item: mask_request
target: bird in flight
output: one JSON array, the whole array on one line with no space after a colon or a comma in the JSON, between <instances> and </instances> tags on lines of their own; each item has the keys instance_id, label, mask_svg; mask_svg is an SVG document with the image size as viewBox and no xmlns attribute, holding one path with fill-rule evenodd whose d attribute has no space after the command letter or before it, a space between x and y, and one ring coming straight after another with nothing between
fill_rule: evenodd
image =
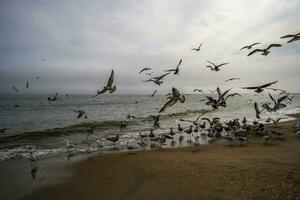
<instances>
[{"instance_id":1,"label":"bird in flight","mask_svg":"<svg viewBox=\"0 0 300 200\"><path fill-rule=\"evenodd\" d=\"M36 79L41 79L42 77L41 76L37 76L37 77L34 78Z\"/></svg>"},{"instance_id":2,"label":"bird in flight","mask_svg":"<svg viewBox=\"0 0 300 200\"><path fill-rule=\"evenodd\" d=\"M156 90L149 96L153 97L154 97L154 96L157 92L157 90Z\"/></svg>"},{"instance_id":3,"label":"bird in flight","mask_svg":"<svg viewBox=\"0 0 300 200\"><path fill-rule=\"evenodd\" d=\"M19 91L13 84L12 89L15 90L17 93Z\"/></svg>"},{"instance_id":4,"label":"bird in flight","mask_svg":"<svg viewBox=\"0 0 300 200\"><path fill-rule=\"evenodd\" d=\"M264 90L262 89L270 86L273 84L277 83L279 81L273 81L275 82L268 83L263 85L251 87L242 87L242 89L252 89L255 91L253 92L260 93L264 91Z\"/></svg>"},{"instance_id":5,"label":"bird in flight","mask_svg":"<svg viewBox=\"0 0 300 200\"><path fill-rule=\"evenodd\" d=\"M193 50L199 52L202 45L202 43L201 43L198 48L194 48L190 50Z\"/></svg>"},{"instance_id":6,"label":"bird in flight","mask_svg":"<svg viewBox=\"0 0 300 200\"><path fill-rule=\"evenodd\" d=\"M160 110L159 113L166 111L167 108L171 107L177 103L178 100L180 103L184 103L185 101L185 96L180 93L177 89L173 87L172 90L172 96L169 96L168 99L169 99L165 104Z\"/></svg>"},{"instance_id":7,"label":"bird in flight","mask_svg":"<svg viewBox=\"0 0 300 200\"><path fill-rule=\"evenodd\" d=\"M208 62L214 66L209 65L205 67L207 67L211 69L213 71L217 71L221 70L219 68L222 66L229 64L230 63L224 63L217 65L207 60L207 62Z\"/></svg>"},{"instance_id":8,"label":"bird in flight","mask_svg":"<svg viewBox=\"0 0 300 200\"><path fill-rule=\"evenodd\" d=\"M290 34L280 37L281 39L290 38L292 38L286 42L289 43L300 40L300 32L296 34Z\"/></svg>"},{"instance_id":9,"label":"bird in flight","mask_svg":"<svg viewBox=\"0 0 300 200\"><path fill-rule=\"evenodd\" d=\"M270 49L273 47L279 47L283 46L280 44L270 44L267 48L263 49L256 49L252 51L248 54L248 56L252 55L258 52L263 52L260 54L266 56L270 53Z\"/></svg>"},{"instance_id":10,"label":"bird in flight","mask_svg":"<svg viewBox=\"0 0 300 200\"><path fill-rule=\"evenodd\" d=\"M240 80L240 78L231 78L224 81L225 82L236 80Z\"/></svg>"},{"instance_id":11,"label":"bird in flight","mask_svg":"<svg viewBox=\"0 0 300 200\"><path fill-rule=\"evenodd\" d=\"M112 69L111 74L108 81L107 85L103 87L104 88L100 91L98 90L96 95L92 96L95 97L108 91L111 93L115 92L116 88L115 84L114 86L113 84L114 78L114 72Z\"/></svg>"},{"instance_id":12,"label":"bird in flight","mask_svg":"<svg viewBox=\"0 0 300 200\"><path fill-rule=\"evenodd\" d=\"M258 105L255 101L254 106L256 113L256 117L257 119L261 119L260 115L261 113L264 109L260 110L259 111Z\"/></svg>"},{"instance_id":13,"label":"bird in flight","mask_svg":"<svg viewBox=\"0 0 300 200\"><path fill-rule=\"evenodd\" d=\"M77 110L79 111L73 111L77 113L78 113L77 118L81 118L82 117L87 118L87 115L85 111Z\"/></svg>"},{"instance_id":14,"label":"bird in flight","mask_svg":"<svg viewBox=\"0 0 300 200\"><path fill-rule=\"evenodd\" d=\"M204 91L200 89L194 89L193 92L202 92L203 94Z\"/></svg>"},{"instance_id":15,"label":"bird in flight","mask_svg":"<svg viewBox=\"0 0 300 200\"><path fill-rule=\"evenodd\" d=\"M48 101L56 101L58 96L58 93L56 93L53 98L49 97L48 96Z\"/></svg>"},{"instance_id":16,"label":"bird in flight","mask_svg":"<svg viewBox=\"0 0 300 200\"><path fill-rule=\"evenodd\" d=\"M240 50L246 49L250 49L254 46L262 43L253 43L253 44L246 46L242 47Z\"/></svg>"},{"instance_id":17,"label":"bird in flight","mask_svg":"<svg viewBox=\"0 0 300 200\"><path fill-rule=\"evenodd\" d=\"M181 58L179 62L176 67L176 68L168 70L163 70L169 72L174 72L174 74L178 74L179 72L179 66L181 65L182 61L182 60Z\"/></svg>"},{"instance_id":18,"label":"bird in flight","mask_svg":"<svg viewBox=\"0 0 300 200\"><path fill-rule=\"evenodd\" d=\"M140 74L145 71L151 70L151 68L147 67L145 68L144 68L138 73Z\"/></svg>"},{"instance_id":19,"label":"bird in flight","mask_svg":"<svg viewBox=\"0 0 300 200\"><path fill-rule=\"evenodd\" d=\"M158 85L160 86L163 82L162 79L171 73L169 72L167 73L157 77L154 77L144 81L142 82L153 82Z\"/></svg>"},{"instance_id":20,"label":"bird in flight","mask_svg":"<svg viewBox=\"0 0 300 200\"><path fill-rule=\"evenodd\" d=\"M25 86L27 87L25 88L29 88L29 82L27 82Z\"/></svg>"}]
</instances>

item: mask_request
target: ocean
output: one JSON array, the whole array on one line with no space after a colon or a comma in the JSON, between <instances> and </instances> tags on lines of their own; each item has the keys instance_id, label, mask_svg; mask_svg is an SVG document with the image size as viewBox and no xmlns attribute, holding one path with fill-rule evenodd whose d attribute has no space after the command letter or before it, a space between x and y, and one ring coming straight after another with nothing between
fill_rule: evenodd
<instances>
[{"instance_id":1,"label":"ocean","mask_svg":"<svg viewBox=\"0 0 300 200\"><path fill-rule=\"evenodd\" d=\"M119 150L124 150L128 141L132 142L138 138L139 132L144 133L149 133L149 130L153 128L153 119L150 115L157 115L159 110L166 101L166 96L161 94L151 97L147 95L107 95L99 96L94 98L90 95L59 95L59 100L54 102L47 102L48 95L33 95L18 94L14 95L0 95L0 129L7 128L5 132L0 134L0 161L21 158L26 158L30 155L29 150L34 152L35 157L51 156L66 152L66 140L72 143L76 143L78 152L84 152L88 146L93 150L98 150L96 140L112 134L120 133L121 137ZM168 133L170 127L176 128L179 122L186 130L191 123L179 121L182 119L193 120L202 113L207 112L203 117L213 118L214 117L220 117L222 122L237 118L247 117L250 122L255 120L254 102L262 103L271 102L269 96L265 93L257 95L253 94L242 94L242 97L237 96L228 99L226 108L222 108L215 110L199 101L206 95L213 96L216 94L194 94L186 95L186 102L182 104L178 103L166 112L161 114L160 121L160 127L154 129L154 133ZM299 113L300 109L300 94L292 94L289 96L295 96L291 104L275 113L271 113L264 111L262 114L262 121L269 117L275 118L284 116L287 114ZM77 118L76 110L84 110L87 114L87 118ZM126 128L120 129L120 122L129 124ZM94 128L94 133L89 135L86 133L89 128ZM110 150L111 144L105 143L103 149ZM135 116L136 118L127 118L128 114ZM200 142L204 144L208 142L204 140ZM275 98L279 94L273 94ZM288 116L285 120L290 120Z\"/></svg>"}]
</instances>

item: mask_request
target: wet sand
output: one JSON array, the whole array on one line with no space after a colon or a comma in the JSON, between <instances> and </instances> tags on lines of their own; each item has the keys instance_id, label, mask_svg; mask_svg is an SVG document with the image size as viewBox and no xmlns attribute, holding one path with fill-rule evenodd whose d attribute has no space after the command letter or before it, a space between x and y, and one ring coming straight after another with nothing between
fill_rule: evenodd
<instances>
[{"instance_id":1,"label":"wet sand","mask_svg":"<svg viewBox=\"0 0 300 200\"><path fill-rule=\"evenodd\" d=\"M243 146L235 145L231 147L226 140L217 140L214 144L201 146L197 152L193 147L174 149L165 149L149 151L141 151L132 153L100 154L74 164L70 169L73 175L63 182L39 188L34 192L21 199L53 199L57 200L62 199L145 199L149 200L158 199L230 199L300 199L300 138L296 138L291 126L295 121L281 123L277 129L286 132L286 140L280 141L271 140L269 145L263 145L256 137L250 137L250 144ZM300 115L293 115L299 121ZM275 129L271 125L270 130Z\"/></svg>"}]
</instances>

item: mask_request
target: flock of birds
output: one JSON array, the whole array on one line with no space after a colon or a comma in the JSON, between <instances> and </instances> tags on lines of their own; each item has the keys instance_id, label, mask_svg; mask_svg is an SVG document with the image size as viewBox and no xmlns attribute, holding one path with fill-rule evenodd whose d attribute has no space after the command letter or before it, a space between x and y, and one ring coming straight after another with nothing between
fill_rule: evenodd
<instances>
[{"instance_id":1,"label":"flock of birds","mask_svg":"<svg viewBox=\"0 0 300 200\"><path fill-rule=\"evenodd\" d=\"M279 81L275 81L258 86L240 87L243 89L252 90L256 93L262 93L267 89L281 92L276 99L269 92L271 102L262 104L260 109L258 102L254 102L254 108L257 120L249 122L245 116L242 120L238 119L233 119L228 122L221 122L220 118L215 118L211 119L203 117L207 112L203 113L194 120L179 119L180 121L192 123L187 130L182 128L179 122L176 128L170 127L168 133L154 133L156 127L159 127L159 121L160 114L166 111L179 102L184 103L187 97L173 86L171 93L167 94L167 99L165 104L158 110L159 115L153 116L154 129L150 129L149 133L141 132L135 137L134 141L128 141L124 144L129 151L136 149L149 147L151 148L162 147L169 139L172 146L177 142L182 143L185 137L188 137L187 143L191 143L197 148L200 144L200 140L204 139L209 142L214 142L218 137L229 141L231 146L236 140L240 145L249 143L249 135L254 135L262 139L262 144L267 144L271 138L280 140L285 138L285 134L280 131L269 132L266 125L258 121L261 120L261 114L263 111L272 112L276 112L284 107L293 100L289 93L284 90L269 87L275 84ZM223 92L218 86L214 91L209 90L212 93L217 93L217 95L210 96L206 95L205 98L199 101L205 101L206 105L210 106L214 109L225 108L227 105L227 99L242 95L238 93L231 93L231 88ZM160 87L163 83L165 78L171 74L179 76L183 60L181 58L177 65L170 69L166 69L162 75L152 77L153 73L151 67L146 67L140 70L138 74L145 74L151 77L143 82L152 82ZM118 133L102 138L97 138L96 143L98 148L101 149L111 143L113 148L118 148L122 135ZM242 47L241 49L253 50L247 54L250 56L259 52L264 56L269 55L272 48L283 46L280 44L269 44L266 48L252 49L262 43L255 43ZM117 87L114 83L114 70L112 70L107 83L102 89L99 89L93 97L95 97L108 92L112 94L116 91ZM209 65L205 66L212 71L219 72L222 66L228 65L230 63L223 63L217 64L207 60ZM287 44L293 42L300 40L300 33L282 36L281 38L284 39L288 38ZM72 156L72 152L76 149L76 144L72 144L66 139L66 149L68 154L68 158ZM87 114L84 110L73 111L77 114L77 118L87 118ZM265 123L272 123L275 125L284 118L276 118L278 119L267 118ZM48 97L48 101L58 101L58 95L57 93L52 97ZM202 46L202 42L197 48L190 49L193 51L200 52ZM125 128L129 124L120 123L120 129ZM89 143L86 152L88 153L93 152ZM225 80L225 82L241 79L236 77ZM33 179L37 171L36 167L32 169ZM30 153L32 163L35 159L34 153ZM192 92L200 92L204 93L203 89L196 89ZM136 118L135 116L128 114L127 119ZM149 96L153 97L157 93L157 89ZM297 125L298 130L297 134L300 135L300 124ZM94 129L88 130L88 135L93 133ZM27 82L25 87L29 88L29 82ZM13 85L13 89L18 92L17 88ZM42 77L36 77L37 80Z\"/></svg>"}]
</instances>

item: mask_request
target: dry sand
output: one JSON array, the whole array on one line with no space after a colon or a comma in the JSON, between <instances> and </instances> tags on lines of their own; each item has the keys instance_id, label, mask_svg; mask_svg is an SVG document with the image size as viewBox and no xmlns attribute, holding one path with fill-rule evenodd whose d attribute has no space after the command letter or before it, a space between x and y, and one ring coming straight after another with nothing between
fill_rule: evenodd
<instances>
[{"instance_id":1,"label":"dry sand","mask_svg":"<svg viewBox=\"0 0 300 200\"><path fill-rule=\"evenodd\" d=\"M280 124L280 129L288 134L285 141L273 141L268 145L262 145L258 139L251 137L249 146L241 146L237 145L230 147L227 141L219 140L214 144L201 146L197 152L194 148L167 149L148 151L141 151L130 154L122 153L99 155L78 163L72 166L73 176L66 179L63 183L44 187L21 199L34 199L38 200L45 199L57 200L86 199L145 199L149 200L166 199L215 199L228 199L232 200L239 199L300 199L300 138L296 138L291 127L292 122L285 122ZM299 119L300 115L294 115Z\"/></svg>"}]
</instances>

